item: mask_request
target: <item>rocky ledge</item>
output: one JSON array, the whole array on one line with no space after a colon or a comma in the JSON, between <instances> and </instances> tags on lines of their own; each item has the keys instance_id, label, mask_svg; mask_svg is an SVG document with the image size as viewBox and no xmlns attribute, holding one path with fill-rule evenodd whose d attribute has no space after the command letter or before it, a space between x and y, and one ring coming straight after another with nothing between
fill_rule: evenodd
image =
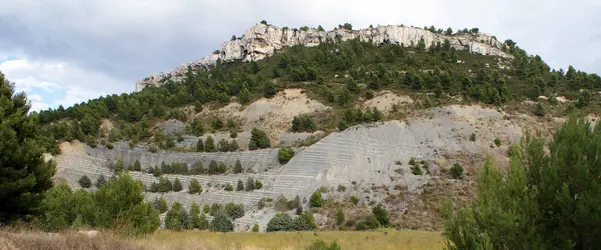
<instances>
[{"instance_id":1,"label":"rocky ledge","mask_svg":"<svg viewBox=\"0 0 601 250\"><path fill-rule=\"evenodd\" d=\"M241 60L245 62L259 60L271 55L277 50L283 47L297 45L314 46L326 41L336 42L350 40L358 38L362 41L371 41L376 44L397 44L405 46L417 44L422 37L427 45L443 41L449 39L451 46L457 49L485 55L490 55L508 58L512 56L503 51L504 44L497 40L495 36L483 33L466 33L447 35L433 32L420 28L394 25L373 27L357 30L337 29L326 31L310 28L303 30L282 28L271 25L259 23L251 27L239 38L223 43L220 49L212 54L195 61L183 64L168 73L163 72L152 75L136 82L136 91L141 91L144 87L153 85L160 86L165 79L180 80L188 68L207 70L218 61L228 61Z\"/></svg>"}]
</instances>

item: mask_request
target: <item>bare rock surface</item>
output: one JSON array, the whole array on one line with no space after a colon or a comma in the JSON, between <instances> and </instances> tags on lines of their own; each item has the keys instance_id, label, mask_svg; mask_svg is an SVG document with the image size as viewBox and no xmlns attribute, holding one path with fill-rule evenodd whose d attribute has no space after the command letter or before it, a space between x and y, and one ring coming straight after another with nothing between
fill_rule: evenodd
<instances>
[{"instance_id":1,"label":"bare rock surface","mask_svg":"<svg viewBox=\"0 0 601 250\"><path fill-rule=\"evenodd\" d=\"M223 43L218 53L214 53L195 61L183 64L170 72L154 74L136 82L136 91L141 91L144 87L153 85L158 86L163 84L166 79L177 81L181 80L188 68L208 70L219 61L232 61L241 60L245 62L260 60L274 54L276 50L293 45L315 46L327 41L333 42L344 41L355 39L376 44L397 44L405 46L416 45L423 38L427 47L438 42L443 43L445 39L449 40L451 46L457 49L485 55L490 55L508 58L513 56L506 53L501 49L505 46L492 35L483 33L470 33L447 35L431 32L422 28L390 25L373 27L357 30L336 29L329 31L322 31L312 28L305 30L285 29L271 25L257 24L247 30L240 38Z\"/></svg>"}]
</instances>

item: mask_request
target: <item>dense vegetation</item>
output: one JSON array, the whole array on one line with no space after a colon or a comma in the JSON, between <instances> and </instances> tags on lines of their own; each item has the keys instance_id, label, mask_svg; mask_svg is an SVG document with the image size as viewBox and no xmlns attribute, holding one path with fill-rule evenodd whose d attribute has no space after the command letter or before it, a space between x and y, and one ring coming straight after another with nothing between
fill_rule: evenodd
<instances>
[{"instance_id":1,"label":"dense vegetation","mask_svg":"<svg viewBox=\"0 0 601 250\"><path fill-rule=\"evenodd\" d=\"M453 249L596 249L601 243L601 180L601 122L594 127L584 119L578 119L571 117L564 126L556 132L552 142L548 145L549 153L545 153L545 144L542 140L526 133L520 144L510 149L511 161L509 167L506 171L493 166L490 160L479 172L477 195L475 200L454 213L449 202L442 216L446 219L444 235L449 241L448 248Z\"/></svg>"},{"instance_id":2,"label":"dense vegetation","mask_svg":"<svg viewBox=\"0 0 601 250\"><path fill-rule=\"evenodd\" d=\"M41 211L39 207L44 195L45 191L52 187L51 179L55 172L56 165L54 161L45 162L42 156L45 138L40 134L36 125L37 115L28 116L30 105L24 93L14 94L14 85L4 78L4 76L0 71L0 205L0 224L18 219L25 219L29 216L39 214Z\"/></svg>"},{"instance_id":3,"label":"dense vegetation","mask_svg":"<svg viewBox=\"0 0 601 250\"><path fill-rule=\"evenodd\" d=\"M142 185L139 181L134 180L128 175L121 175L111 179L96 192L89 192L82 189L73 192L67 184L61 184L54 187L47 192L41 206L42 215L41 220L46 230L57 230L69 228L80 228L85 227L114 229L125 234L147 234L155 231L159 225L158 211L153 208L152 204L144 201Z\"/></svg>"},{"instance_id":4,"label":"dense vegetation","mask_svg":"<svg viewBox=\"0 0 601 250\"><path fill-rule=\"evenodd\" d=\"M538 56L529 56L511 40L506 40L504 50L516 58L511 60L457 51L447 42L435 44L424 44L423 40L416 45L380 45L353 40L339 43L324 43L311 48L295 46L279 51L275 55L260 61L247 63L237 62L222 62L216 65L208 72L189 68L180 84L164 78L162 87L148 87L138 93L105 96L66 108L60 108L40 112L39 119L44 131L58 140L69 140L78 139L94 146L98 138L106 138L100 141L124 139L134 143L153 138L153 143L165 148L174 146L173 140L179 135L165 137L158 131L149 131L153 124L168 118L178 119L186 123L188 129L186 133L198 136L210 130L217 131L229 130L235 135L236 121L223 122L219 117L193 117L179 107L194 105L197 110L208 105L222 105L230 102L233 96L238 102L248 103L260 97L271 97L279 90L288 87L298 87L306 89L311 96L337 108L339 122L334 122L342 129L357 123L370 122L381 119L381 114L373 110L360 114L355 110L348 109L362 97L371 99L375 91L386 89L424 93L432 92L436 95L418 97L425 108L453 101L447 96L462 96L466 102L474 101L494 105L502 105L515 100L534 99L541 95L556 97L562 95L576 101L576 108L585 108L600 98L594 93L601 88L601 79L598 75L577 71L571 66L566 70L553 70ZM294 131L312 131L316 127L313 120L301 116L294 119L292 126ZM269 142L262 131L253 131L253 138L250 142L250 149L269 147ZM120 125L120 131L99 131L100 118L109 118ZM216 151L221 146L210 143L211 149L199 142L199 151ZM478 33L477 29L465 32ZM222 149L229 150L229 145Z\"/></svg>"}]
</instances>

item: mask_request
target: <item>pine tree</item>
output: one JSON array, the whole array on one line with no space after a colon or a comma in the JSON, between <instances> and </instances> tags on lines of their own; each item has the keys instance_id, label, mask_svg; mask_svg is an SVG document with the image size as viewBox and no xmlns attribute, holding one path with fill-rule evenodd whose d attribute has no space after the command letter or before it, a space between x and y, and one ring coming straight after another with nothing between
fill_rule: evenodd
<instances>
[{"instance_id":1,"label":"pine tree","mask_svg":"<svg viewBox=\"0 0 601 250\"><path fill-rule=\"evenodd\" d=\"M42 156L43 148L38 144L37 139L40 135L36 127L37 115L28 116L30 105L24 93L14 94L14 85L4 78L4 74L0 73L0 190L0 223L20 218L26 215L32 215L38 212L38 208L43 197L44 192L52 187L51 179L55 172L56 164L52 161L45 162Z\"/></svg>"},{"instance_id":2,"label":"pine tree","mask_svg":"<svg viewBox=\"0 0 601 250\"><path fill-rule=\"evenodd\" d=\"M255 188L255 184L254 179L249 177L247 180L246 187L246 191L253 191Z\"/></svg>"},{"instance_id":3,"label":"pine tree","mask_svg":"<svg viewBox=\"0 0 601 250\"><path fill-rule=\"evenodd\" d=\"M173 190L174 192L178 192L182 190L183 188L181 183L179 179L177 178L176 177L173 183Z\"/></svg>"},{"instance_id":4,"label":"pine tree","mask_svg":"<svg viewBox=\"0 0 601 250\"><path fill-rule=\"evenodd\" d=\"M215 152L216 150L216 148L214 140L211 136L207 136L207 137L204 143L204 148L206 152Z\"/></svg>"},{"instance_id":5,"label":"pine tree","mask_svg":"<svg viewBox=\"0 0 601 250\"><path fill-rule=\"evenodd\" d=\"M189 193L192 194L200 193L202 192L202 188L198 180L196 179L192 179L190 182L188 190Z\"/></svg>"},{"instance_id":6,"label":"pine tree","mask_svg":"<svg viewBox=\"0 0 601 250\"><path fill-rule=\"evenodd\" d=\"M196 229L200 228L201 224L200 215L200 209L199 205L195 202L193 202L191 206L189 215L190 219L190 221L188 225L188 229Z\"/></svg>"},{"instance_id":7,"label":"pine tree","mask_svg":"<svg viewBox=\"0 0 601 250\"><path fill-rule=\"evenodd\" d=\"M234 172L235 173L242 173L243 171L243 169L240 161L239 160L238 158L235 163Z\"/></svg>"},{"instance_id":8,"label":"pine tree","mask_svg":"<svg viewBox=\"0 0 601 250\"><path fill-rule=\"evenodd\" d=\"M104 175L100 175L96 181L95 187L99 189L100 188L107 182L105 177Z\"/></svg>"},{"instance_id":9,"label":"pine tree","mask_svg":"<svg viewBox=\"0 0 601 250\"><path fill-rule=\"evenodd\" d=\"M78 182L81 187L84 188L89 188L91 185L91 180L85 175L81 177Z\"/></svg>"},{"instance_id":10,"label":"pine tree","mask_svg":"<svg viewBox=\"0 0 601 250\"><path fill-rule=\"evenodd\" d=\"M244 191L244 185L242 181L240 180L238 180L237 185L236 191Z\"/></svg>"},{"instance_id":11,"label":"pine tree","mask_svg":"<svg viewBox=\"0 0 601 250\"><path fill-rule=\"evenodd\" d=\"M141 171L141 164L139 160L136 160L133 166L133 171Z\"/></svg>"}]
</instances>

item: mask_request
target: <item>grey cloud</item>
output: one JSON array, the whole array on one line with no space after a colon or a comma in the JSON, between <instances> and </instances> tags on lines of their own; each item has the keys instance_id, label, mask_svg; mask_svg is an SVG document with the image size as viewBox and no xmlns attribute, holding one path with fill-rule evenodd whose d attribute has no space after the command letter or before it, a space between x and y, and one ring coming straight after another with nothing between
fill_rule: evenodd
<instances>
[{"instance_id":1,"label":"grey cloud","mask_svg":"<svg viewBox=\"0 0 601 250\"><path fill-rule=\"evenodd\" d=\"M454 28L479 27L483 31L496 34L499 39L511 38L530 53L540 55L554 67L566 68L569 63L582 70L600 72L598 64L601 54L594 37L599 35L599 5L592 1L547 1L511 0L499 2L488 2L471 0L453 1L383 1L379 0L363 1L327 1L323 0L289 1L270 0L262 1L201 1L183 0L165 1L99 0L81 1L59 0L22 1L0 0L0 45L7 49L21 49L30 57L42 60L65 61L86 69L98 70L132 84L128 86L110 86L117 91L131 91L136 80L158 71L168 71L179 64L203 57L211 52L232 35L240 35L246 28L262 19L279 26L298 27L304 25L316 26L321 24L328 30L340 23L351 22L357 27L366 27L370 24L401 24L418 26L431 25Z\"/></svg>"}]
</instances>

